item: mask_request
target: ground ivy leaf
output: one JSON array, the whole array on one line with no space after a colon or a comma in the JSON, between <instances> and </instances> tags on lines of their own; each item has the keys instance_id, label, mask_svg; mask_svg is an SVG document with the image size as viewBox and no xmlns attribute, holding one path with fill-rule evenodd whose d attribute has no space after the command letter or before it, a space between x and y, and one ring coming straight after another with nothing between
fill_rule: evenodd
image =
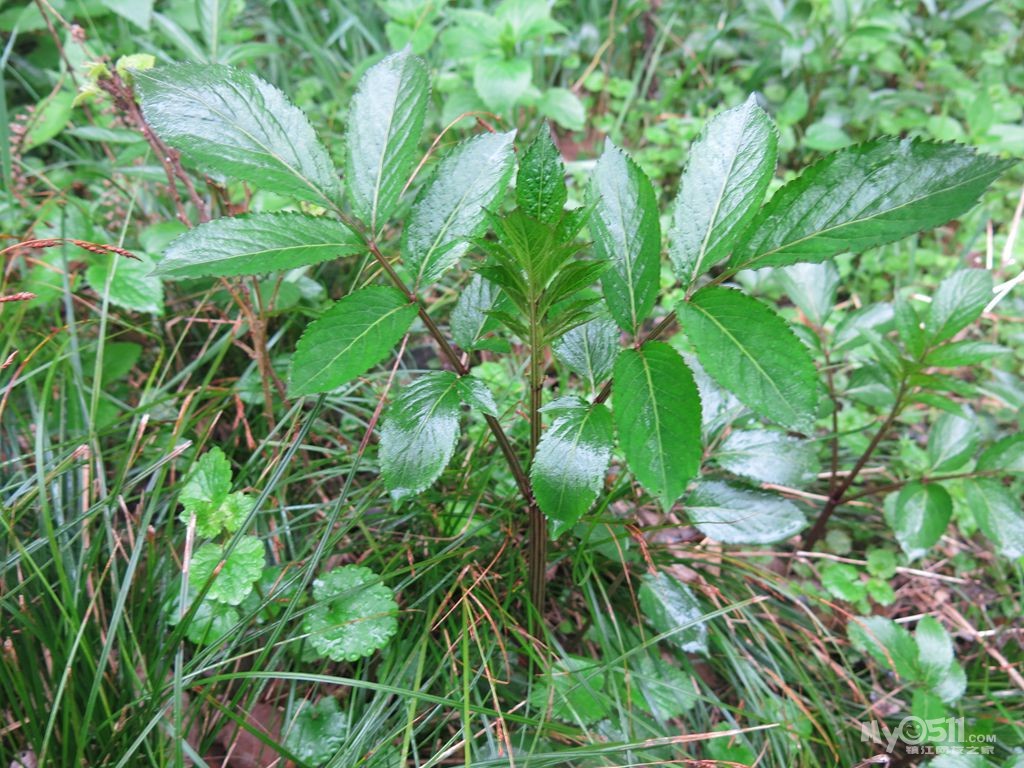
<instances>
[{"instance_id":1,"label":"ground ivy leaf","mask_svg":"<svg viewBox=\"0 0 1024 768\"><path fill-rule=\"evenodd\" d=\"M614 363L614 419L621 446L630 469L644 488L659 500L665 509L669 509L684 491L689 480L697 474L702 456L701 433L701 402L693 376L678 352L664 342L648 342L639 349L623 349Z\"/></svg>"},{"instance_id":2,"label":"ground ivy leaf","mask_svg":"<svg viewBox=\"0 0 1024 768\"><path fill-rule=\"evenodd\" d=\"M329 207L333 206L340 197L340 184L327 152L304 114L288 100L280 90L255 75L222 65L198 64L175 64L133 73L145 119L159 137L203 168L253 183L257 186Z\"/></svg>"},{"instance_id":3,"label":"ground ivy leaf","mask_svg":"<svg viewBox=\"0 0 1024 768\"><path fill-rule=\"evenodd\" d=\"M417 146L421 136L430 93L429 77L423 61L408 51L401 51L387 57L372 67L363 75L351 102L348 126L346 164L348 191L354 214L369 226L370 232L377 232L395 209L402 191L417 160Z\"/></svg>"},{"instance_id":4,"label":"ground ivy leaf","mask_svg":"<svg viewBox=\"0 0 1024 768\"><path fill-rule=\"evenodd\" d=\"M531 483L535 497L542 511L552 522L551 537L556 538L574 526L581 516L589 510L603 485L613 446L613 428L611 414L603 404L590 404L576 396L564 396L544 407L543 411L555 415L552 424L542 435L530 471Z\"/></svg>"},{"instance_id":5,"label":"ground ivy leaf","mask_svg":"<svg viewBox=\"0 0 1024 768\"><path fill-rule=\"evenodd\" d=\"M724 111L710 120L691 148L686 168L680 180L673 216L673 227L670 233L669 255L685 288L708 268L728 255L737 237L742 234L762 202L775 170L777 146L777 131L768 116L757 104L756 97L752 94L743 105Z\"/></svg>"},{"instance_id":6,"label":"ground ivy leaf","mask_svg":"<svg viewBox=\"0 0 1024 768\"><path fill-rule=\"evenodd\" d=\"M980 316L984 308L993 297L993 278L989 271L982 269L963 269L955 272L941 281L930 304L925 321L925 329L932 343L948 340Z\"/></svg>"},{"instance_id":7,"label":"ground ivy leaf","mask_svg":"<svg viewBox=\"0 0 1024 768\"><path fill-rule=\"evenodd\" d=\"M605 679L603 671L597 662L588 658L570 656L554 662L540 685L536 686L531 693L530 703L535 708L549 713L555 718L561 721L586 725L596 722L607 716L610 708L610 701L603 691Z\"/></svg>"},{"instance_id":8,"label":"ground ivy leaf","mask_svg":"<svg viewBox=\"0 0 1024 768\"><path fill-rule=\"evenodd\" d=\"M313 217L298 213L260 213L216 219L193 228L172 241L155 271L165 278L190 278L216 276L252 275L292 269L358 253L365 250L365 245L355 233L339 221L326 217Z\"/></svg>"},{"instance_id":9,"label":"ground ivy leaf","mask_svg":"<svg viewBox=\"0 0 1024 768\"><path fill-rule=\"evenodd\" d=\"M833 152L812 165L775 194L751 223L743 244L736 248L729 265L736 269L783 266L802 261L820 261L843 252L859 252L881 244L897 241L915 232L939 226L967 211L993 180L1016 162L978 153L963 145L886 137Z\"/></svg>"},{"instance_id":10,"label":"ground ivy leaf","mask_svg":"<svg viewBox=\"0 0 1024 768\"><path fill-rule=\"evenodd\" d=\"M1024 556L1024 512L1021 507L1019 496L996 480L985 478L978 478L965 481L966 499L981 531L995 544L1000 554L1012 560Z\"/></svg>"},{"instance_id":11,"label":"ground ivy leaf","mask_svg":"<svg viewBox=\"0 0 1024 768\"><path fill-rule=\"evenodd\" d=\"M702 607L688 587L675 577L663 572L644 575L638 596L641 612L659 634L672 633L665 640L688 653L707 653L707 628Z\"/></svg>"},{"instance_id":12,"label":"ground ivy leaf","mask_svg":"<svg viewBox=\"0 0 1024 768\"><path fill-rule=\"evenodd\" d=\"M591 390L595 390L601 382L611 375L616 356L619 351L620 332L616 324L608 317L600 316L569 330L553 343L552 350L556 357L572 371L587 381Z\"/></svg>"},{"instance_id":13,"label":"ground ivy leaf","mask_svg":"<svg viewBox=\"0 0 1024 768\"><path fill-rule=\"evenodd\" d=\"M634 333L651 312L659 289L660 257L661 240L657 197L649 179L630 157L608 140L593 172L590 193L594 208L589 221L595 252L599 258L610 261L611 266L602 277L602 284L610 312L623 330Z\"/></svg>"},{"instance_id":14,"label":"ground ivy leaf","mask_svg":"<svg viewBox=\"0 0 1024 768\"><path fill-rule=\"evenodd\" d=\"M690 300L679 304L676 309L685 332L695 347L699 361L710 376L738 397L740 401L764 417L796 431L808 431L813 423L819 393L817 372L809 352L783 319L763 303L736 290L710 285L695 293Z\"/></svg>"},{"instance_id":15,"label":"ground ivy leaf","mask_svg":"<svg viewBox=\"0 0 1024 768\"><path fill-rule=\"evenodd\" d=\"M216 644L229 634L240 621L239 611L227 604L213 601L207 598L200 603L186 629L186 635L190 641L198 645L211 645Z\"/></svg>"},{"instance_id":16,"label":"ground ivy leaf","mask_svg":"<svg viewBox=\"0 0 1024 768\"><path fill-rule=\"evenodd\" d=\"M415 304L394 287L372 286L355 291L339 301L306 328L296 347L290 368L289 391L292 397L335 389L365 372L384 358L407 331L417 312Z\"/></svg>"},{"instance_id":17,"label":"ground ivy leaf","mask_svg":"<svg viewBox=\"0 0 1024 768\"><path fill-rule=\"evenodd\" d=\"M315 703L303 700L297 708L292 723L288 726L284 744L288 750L305 763L319 765L328 761L343 744L348 734L348 720L340 710L337 700L327 695Z\"/></svg>"},{"instance_id":18,"label":"ground ivy leaf","mask_svg":"<svg viewBox=\"0 0 1024 768\"><path fill-rule=\"evenodd\" d=\"M798 487L815 479L818 469L817 452L812 444L777 431L736 429L731 431L713 456L720 466L732 473L756 481Z\"/></svg>"},{"instance_id":19,"label":"ground ivy leaf","mask_svg":"<svg viewBox=\"0 0 1024 768\"><path fill-rule=\"evenodd\" d=\"M313 606L306 615L303 630L309 634L309 641L316 652L335 661L356 661L383 647L397 631L396 613L398 609L392 591L381 582L379 576L366 567L350 565L334 569L315 581L313 585Z\"/></svg>"},{"instance_id":20,"label":"ground ivy leaf","mask_svg":"<svg viewBox=\"0 0 1024 768\"><path fill-rule=\"evenodd\" d=\"M190 584L198 591L213 577L212 582L206 594L207 599L235 606L242 602L251 591L255 582L260 578L265 562L264 544L255 536L243 536L229 554L219 544L206 543L196 551L190 563ZM214 578L214 572L219 566L219 570Z\"/></svg>"},{"instance_id":21,"label":"ground ivy leaf","mask_svg":"<svg viewBox=\"0 0 1024 768\"><path fill-rule=\"evenodd\" d=\"M548 223L553 223L561 216L567 199L567 190L565 180L565 169L558 149L552 140L550 129L545 123L538 135L523 154L520 164L516 184L516 200L519 208L530 217Z\"/></svg>"},{"instance_id":22,"label":"ground ivy leaf","mask_svg":"<svg viewBox=\"0 0 1024 768\"><path fill-rule=\"evenodd\" d=\"M778 495L764 492L736 487L720 481L701 481L685 502L687 515L691 523L711 539L727 544L767 544L785 540L799 533L807 524L806 517L795 505Z\"/></svg>"},{"instance_id":23,"label":"ground ivy leaf","mask_svg":"<svg viewBox=\"0 0 1024 768\"><path fill-rule=\"evenodd\" d=\"M417 288L433 282L455 264L468 247L468 239L478 234L485 223L485 211L495 203L506 188L515 163L512 145L513 132L497 134L481 134L460 143L443 158L417 198L403 234L402 251L407 268L414 275Z\"/></svg>"},{"instance_id":24,"label":"ground ivy leaf","mask_svg":"<svg viewBox=\"0 0 1024 768\"><path fill-rule=\"evenodd\" d=\"M896 494L890 494L885 501L885 516L901 547L911 561L924 555L941 537L948 525L952 515L952 499L941 485L913 482L907 484Z\"/></svg>"},{"instance_id":25,"label":"ground ivy leaf","mask_svg":"<svg viewBox=\"0 0 1024 768\"><path fill-rule=\"evenodd\" d=\"M497 309L503 295L496 285L476 274L460 295L451 315L451 328L452 338L458 346L467 351L475 349L483 335L498 324L488 313L493 309Z\"/></svg>"},{"instance_id":26,"label":"ground ivy leaf","mask_svg":"<svg viewBox=\"0 0 1024 768\"><path fill-rule=\"evenodd\" d=\"M179 518L187 524L193 514L196 518L197 530L205 531L214 530L212 534L203 533L199 535L218 535L220 526L220 508L230 493L232 482L232 471L229 461L221 449L215 446L198 458L190 470L178 499L184 508Z\"/></svg>"},{"instance_id":27,"label":"ground ivy leaf","mask_svg":"<svg viewBox=\"0 0 1024 768\"><path fill-rule=\"evenodd\" d=\"M452 457L459 433L459 416L461 397L458 377L450 371L438 371L425 374L404 388L390 406L383 420L380 435L380 452L381 472L386 486L396 501L420 492L436 481Z\"/></svg>"}]
</instances>

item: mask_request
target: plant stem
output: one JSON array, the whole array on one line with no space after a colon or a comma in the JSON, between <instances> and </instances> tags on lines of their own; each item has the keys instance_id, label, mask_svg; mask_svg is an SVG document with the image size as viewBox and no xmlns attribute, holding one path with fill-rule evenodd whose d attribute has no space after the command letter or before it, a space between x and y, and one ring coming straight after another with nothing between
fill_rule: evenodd
<instances>
[{"instance_id":1,"label":"plant stem","mask_svg":"<svg viewBox=\"0 0 1024 768\"><path fill-rule=\"evenodd\" d=\"M541 437L541 413L543 382L542 357L544 352L541 323L538 314L538 301L531 303L531 310L529 319L530 345L529 381L530 399L529 415L530 425L530 455L532 463ZM547 555L547 527L543 512L533 503L529 509L528 556L529 583L532 602L538 613L543 614L545 599L545 578Z\"/></svg>"},{"instance_id":2,"label":"plant stem","mask_svg":"<svg viewBox=\"0 0 1024 768\"><path fill-rule=\"evenodd\" d=\"M833 513L845 500L845 495L890 429L903 409L907 392L907 383L905 379L900 382L895 401L889 414L870 442L866 450L859 458L850 472L841 482L837 483L829 495L828 500L805 538L803 549L810 551L823 536L827 525Z\"/></svg>"}]
</instances>

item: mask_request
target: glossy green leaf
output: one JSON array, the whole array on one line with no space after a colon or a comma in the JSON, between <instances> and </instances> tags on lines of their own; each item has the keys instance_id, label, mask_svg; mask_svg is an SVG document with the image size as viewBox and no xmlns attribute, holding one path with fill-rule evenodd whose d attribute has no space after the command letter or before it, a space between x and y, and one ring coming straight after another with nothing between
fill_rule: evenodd
<instances>
[{"instance_id":1,"label":"glossy green leaf","mask_svg":"<svg viewBox=\"0 0 1024 768\"><path fill-rule=\"evenodd\" d=\"M776 269L773 274L787 297L802 311L813 324L822 327L833 309L840 280L839 270L833 261L827 261L820 263L802 263Z\"/></svg>"},{"instance_id":2,"label":"glossy green leaf","mask_svg":"<svg viewBox=\"0 0 1024 768\"><path fill-rule=\"evenodd\" d=\"M157 274L170 278L192 278L214 276L252 275L292 269L358 253L365 250L365 244L352 230L336 220L325 217L313 217L298 213L262 213L244 216L221 218L200 225L186 232L171 242L156 269Z\"/></svg>"},{"instance_id":3,"label":"glossy green leaf","mask_svg":"<svg viewBox=\"0 0 1024 768\"><path fill-rule=\"evenodd\" d=\"M461 401L458 377L450 371L437 371L424 374L402 390L386 412L380 431L380 454L381 472L386 486L396 501L418 493L430 486L440 475L453 455L459 433L459 416Z\"/></svg>"},{"instance_id":4,"label":"glossy green leaf","mask_svg":"<svg viewBox=\"0 0 1024 768\"><path fill-rule=\"evenodd\" d=\"M175 64L134 73L144 117L159 137L203 168L252 183L258 187L330 207L339 200L341 186L328 154L306 117L277 88L252 74L221 65Z\"/></svg>"},{"instance_id":5,"label":"glossy green leaf","mask_svg":"<svg viewBox=\"0 0 1024 768\"><path fill-rule=\"evenodd\" d=\"M659 634L669 633L665 640L687 653L707 653L707 626L704 620L704 611L690 589L675 577L663 572L645 574L638 593L639 606L643 615Z\"/></svg>"},{"instance_id":6,"label":"glossy green leaf","mask_svg":"<svg viewBox=\"0 0 1024 768\"><path fill-rule=\"evenodd\" d=\"M977 448L979 437L977 422L972 413L960 416L950 413L944 413L938 417L932 425L928 437L928 455L930 471L937 474L951 472L962 468L973 456Z\"/></svg>"},{"instance_id":7,"label":"glossy green leaf","mask_svg":"<svg viewBox=\"0 0 1024 768\"><path fill-rule=\"evenodd\" d=\"M309 634L309 643L318 654L338 662L358 660L385 646L397 630L396 615L398 608L392 592L371 569L362 566L348 565L331 570L313 582L313 603L303 622L303 631Z\"/></svg>"},{"instance_id":8,"label":"glossy green leaf","mask_svg":"<svg viewBox=\"0 0 1024 768\"><path fill-rule=\"evenodd\" d=\"M615 664L608 669L620 691L621 701L629 700L644 712L651 715L661 722L681 715L695 706L699 702L692 678L656 653L646 653L629 646L631 650L628 669Z\"/></svg>"},{"instance_id":9,"label":"glossy green leaf","mask_svg":"<svg viewBox=\"0 0 1024 768\"><path fill-rule=\"evenodd\" d=\"M615 360L620 348L620 332L614 321L607 317L598 317L566 332L552 345L552 350L556 357L574 373L586 380L591 390L595 390L601 382L611 375Z\"/></svg>"},{"instance_id":10,"label":"glossy green leaf","mask_svg":"<svg viewBox=\"0 0 1024 768\"><path fill-rule=\"evenodd\" d=\"M154 262L144 254L138 254L138 260L128 259L116 254L95 257L101 262L89 266L86 271L86 280L96 293L102 296L106 291L111 304L125 309L158 315L162 315L164 310L164 292L160 279L153 274Z\"/></svg>"},{"instance_id":11,"label":"glossy green leaf","mask_svg":"<svg viewBox=\"0 0 1024 768\"><path fill-rule=\"evenodd\" d=\"M690 479L697 475L702 455L700 399L693 376L678 352L664 342L648 342L639 349L624 349L614 363L614 419L621 447L630 469L642 486L668 510L683 493Z\"/></svg>"},{"instance_id":12,"label":"glossy green leaf","mask_svg":"<svg viewBox=\"0 0 1024 768\"><path fill-rule=\"evenodd\" d=\"M506 188L515 163L512 147L514 132L499 134L482 134L460 143L442 159L431 178L418 196L403 235L402 250L407 268L414 276L417 288L433 282L455 264L468 247L468 239L480 233L485 221L485 211L494 205Z\"/></svg>"},{"instance_id":13,"label":"glossy green leaf","mask_svg":"<svg viewBox=\"0 0 1024 768\"><path fill-rule=\"evenodd\" d=\"M851 642L856 649L868 653L887 668L906 680L913 680L917 677L918 661L918 649L909 632L890 619L879 616L855 617L849 622L847 629Z\"/></svg>"},{"instance_id":14,"label":"glossy green leaf","mask_svg":"<svg viewBox=\"0 0 1024 768\"><path fill-rule=\"evenodd\" d=\"M807 524L806 518L797 506L776 494L736 487L720 481L701 481L685 502L687 515L691 523L707 536L725 544L767 544L785 540L799 533Z\"/></svg>"},{"instance_id":15,"label":"glossy green leaf","mask_svg":"<svg viewBox=\"0 0 1024 768\"><path fill-rule=\"evenodd\" d=\"M417 150L430 97L429 77L423 61L406 50L387 57L369 69L361 79L351 102L348 125L346 158L347 190L354 214L368 226L371 232L377 232L386 222L398 203L402 191L417 160Z\"/></svg>"},{"instance_id":16,"label":"glossy green leaf","mask_svg":"<svg viewBox=\"0 0 1024 768\"><path fill-rule=\"evenodd\" d=\"M613 428L611 414L603 404L589 404L576 396L564 396L544 407L543 411L553 415L553 421L541 437L530 471L531 483L535 497L541 509L552 523L552 537L556 538L574 526L581 516L589 510L603 486L613 446Z\"/></svg>"},{"instance_id":17,"label":"glossy green leaf","mask_svg":"<svg viewBox=\"0 0 1024 768\"><path fill-rule=\"evenodd\" d=\"M265 562L264 542L253 536L243 536L229 553L220 545L213 543L204 544L193 555L190 565L189 582L197 591L213 578L206 595L207 599L235 606L242 602L251 591L255 582L260 578Z\"/></svg>"},{"instance_id":18,"label":"glossy green leaf","mask_svg":"<svg viewBox=\"0 0 1024 768\"><path fill-rule=\"evenodd\" d=\"M964 482L967 503L980 529L996 546L999 552L1005 557L1013 559L1024 556L1024 512L1019 495L998 481L985 478L979 478Z\"/></svg>"},{"instance_id":19,"label":"glossy green leaf","mask_svg":"<svg viewBox=\"0 0 1024 768\"><path fill-rule=\"evenodd\" d=\"M384 358L407 331L417 312L416 307L398 289L375 286L358 290L340 300L306 328L296 347L289 374L289 391L292 397L335 389L365 372Z\"/></svg>"},{"instance_id":20,"label":"glossy green leaf","mask_svg":"<svg viewBox=\"0 0 1024 768\"><path fill-rule=\"evenodd\" d=\"M979 317L987 304L993 297L993 280L991 272L981 269L963 269L955 272L941 281L932 300L925 322L925 329L933 342L947 340Z\"/></svg>"},{"instance_id":21,"label":"glossy green leaf","mask_svg":"<svg viewBox=\"0 0 1024 768\"><path fill-rule=\"evenodd\" d=\"M486 415L498 417L498 410L496 402L491 391L483 381L471 375L466 375L458 378L457 389L462 402L468 406Z\"/></svg>"},{"instance_id":22,"label":"glossy green leaf","mask_svg":"<svg viewBox=\"0 0 1024 768\"><path fill-rule=\"evenodd\" d=\"M719 287L707 287L694 294L690 300L677 306L677 312L684 330L696 349L698 358L708 374L760 415L796 431L808 431L813 423L818 401L818 376L809 352L793 333L785 321L764 304L735 290Z\"/></svg>"},{"instance_id":23,"label":"glossy green leaf","mask_svg":"<svg viewBox=\"0 0 1024 768\"><path fill-rule=\"evenodd\" d=\"M691 148L686 168L680 180L673 216L669 253L677 274L685 286L689 286L708 268L728 256L738 236L742 234L762 203L775 169L777 145L777 132L768 115L759 107L755 96L751 95L743 105L724 111L710 120Z\"/></svg>"},{"instance_id":24,"label":"glossy green leaf","mask_svg":"<svg viewBox=\"0 0 1024 768\"><path fill-rule=\"evenodd\" d=\"M343 744L348 734L348 719L340 710L337 699L331 696L325 696L315 703L304 701L299 703L293 719L286 728L285 745L289 751L306 763L320 765L328 761Z\"/></svg>"},{"instance_id":25,"label":"glossy green leaf","mask_svg":"<svg viewBox=\"0 0 1024 768\"><path fill-rule=\"evenodd\" d=\"M913 636L918 649L918 664L922 678L944 703L953 703L962 696L966 688L966 679L955 659L953 644L949 635L934 616L924 616L918 623Z\"/></svg>"},{"instance_id":26,"label":"glossy green leaf","mask_svg":"<svg viewBox=\"0 0 1024 768\"><path fill-rule=\"evenodd\" d=\"M970 209L989 184L1015 162L980 154L966 146L887 137L839 150L813 164L773 196L749 226L746 242L736 248L729 264L736 269L782 266L803 261L820 261L843 252L859 252L943 224Z\"/></svg>"},{"instance_id":27,"label":"glossy green leaf","mask_svg":"<svg viewBox=\"0 0 1024 768\"><path fill-rule=\"evenodd\" d=\"M911 560L921 557L938 541L946 530L952 515L952 501L947 491L941 485L912 482L903 487L898 494L893 494L886 498L885 510L887 522L893 530L901 547Z\"/></svg>"},{"instance_id":28,"label":"glossy green leaf","mask_svg":"<svg viewBox=\"0 0 1024 768\"><path fill-rule=\"evenodd\" d=\"M794 438L778 431L737 429L730 432L713 456L720 466L732 473L755 481L797 487L801 487L815 478L819 467L815 448L811 443Z\"/></svg>"},{"instance_id":29,"label":"glossy green leaf","mask_svg":"<svg viewBox=\"0 0 1024 768\"><path fill-rule=\"evenodd\" d=\"M657 197L649 179L627 154L607 140L604 150L593 171L590 194L594 207L589 223L596 255L612 264L601 279L609 310L622 329L633 334L652 311L659 286L661 240Z\"/></svg>"},{"instance_id":30,"label":"glossy green leaf","mask_svg":"<svg viewBox=\"0 0 1024 768\"><path fill-rule=\"evenodd\" d=\"M451 315L451 328L452 338L458 346L467 351L476 349L482 337L498 323L488 313L497 308L502 295L500 289L494 284L479 275L474 275L471 281L461 292Z\"/></svg>"},{"instance_id":31,"label":"glossy green leaf","mask_svg":"<svg viewBox=\"0 0 1024 768\"><path fill-rule=\"evenodd\" d=\"M548 223L556 222L562 214L567 198L567 190L565 180L565 169L558 149L552 140L549 127L545 124L536 138L522 155L516 183L516 201L520 209L532 218Z\"/></svg>"},{"instance_id":32,"label":"glossy green leaf","mask_svg":"<svg viewBox=\"0 0 1024 768\"><path fill-rule=\"evenodd\" d=\"M193 615L186 629L186 635L190 641L198 645L213 645L218 643L227 636L236 626L240 619L239 611L230 605L205 598L200 604Z\"/></svg>"},{"instance_id":33,"label":"glossy green leaf","mask_svg":"<svg viewBox=\"0 0 1024 768\"><path fill-rule=\"evenodd\" d=\"M988 446L982 453L977 462L977 470L982 471L998 471L1008 473L1024 473L1024 433L1008 436Z\"/></svg>"}]
</instances>

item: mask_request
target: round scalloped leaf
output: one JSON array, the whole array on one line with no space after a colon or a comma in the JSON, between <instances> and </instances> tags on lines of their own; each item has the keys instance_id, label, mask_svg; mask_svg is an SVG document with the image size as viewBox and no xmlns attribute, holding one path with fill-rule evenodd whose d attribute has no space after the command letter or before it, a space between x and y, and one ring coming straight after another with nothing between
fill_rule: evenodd
<instances>
[{"instance_id":1,"label":"round scalloped leaf","mask_svg":"<svg viewBox=\"0 0 1024 768\"><path fill-rule=\"evenodd\" d=\"M324 697L314 704L307 701L300 703L285 740L285 746L304 763L319 765L329 760L345 740L348 729L348 720L340 710L337 700L332 697Z\"/></svg>"},{"instance_id":2,"label":"round scalloped leaf","mask_svg":"<svg viewBox=\"0 0 1024 768\"><path fill-rule=\"evenodd\" d=\"M209 543L199 548L193 556L190 566L190 581L194 588L200 589L213 575L219 564L223 562L206 595L207 599L232 605L239 605L252 590L254 584L261 576L265 561L263 544L257 537L245 536L240 540L235 548L225 557L224 549L217 544Z\"/></svg>"},{"instance_id":3,"label":"round scalloped leaf","mask_svg":"<svg viewBox=\"0 0 1024 768\"><path fill-rule=\"evenodd\" d=\"M380 577L368 568L360 566L345 566L331 571L315 581L313 587L314 604L304 622L304 631L309 633L310 644L321 655L336 661L356 661L383 647L397 631L396 613L398 609L392 591L380 582Z\"/></svg>"}]
</instances>

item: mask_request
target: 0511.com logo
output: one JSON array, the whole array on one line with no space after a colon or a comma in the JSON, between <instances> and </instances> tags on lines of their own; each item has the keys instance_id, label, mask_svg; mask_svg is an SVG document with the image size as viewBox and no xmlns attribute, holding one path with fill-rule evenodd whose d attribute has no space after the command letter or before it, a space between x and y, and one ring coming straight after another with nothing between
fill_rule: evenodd
<instances>
[{"instance_id":1,"label":"0511.com logo","mask_svg":"<svg viewBox=\"0 0 1024 768\"><path fill-rule=\"evenodd\" d=\"M926 719L912 716L902 719L897 725L890 727L877 721L861 725L861 741L885 744L885 752L893 752L898 743L904 743L907 754L933 755L944 754L991 754L995 749L990 744L996 741L995 736L984 734L965 734L964 718Z\"/></svg>"}]
</instances>

